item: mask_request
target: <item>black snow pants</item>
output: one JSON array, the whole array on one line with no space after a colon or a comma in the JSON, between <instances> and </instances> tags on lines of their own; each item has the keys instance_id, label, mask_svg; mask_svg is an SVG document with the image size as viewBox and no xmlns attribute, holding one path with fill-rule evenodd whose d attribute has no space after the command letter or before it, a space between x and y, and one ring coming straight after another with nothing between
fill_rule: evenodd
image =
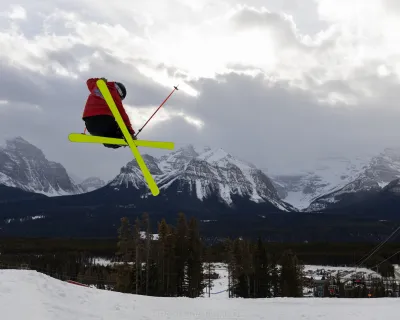
<instances>
[{"instance_id":1,"label":"black snow pants","mask_svg":"<svg viewBox=\"0 0 400 320\"><path fill-rule=\"evenodd\" d=\"M99 136L115 138L120 138L125 139L118 125L113 116L103 115L99 115L95 116L83 118L88 132L94 136ZM121 145L103 144L105 147L110 148L116 149L121 147Z\"/></svg>"}]
</instances>

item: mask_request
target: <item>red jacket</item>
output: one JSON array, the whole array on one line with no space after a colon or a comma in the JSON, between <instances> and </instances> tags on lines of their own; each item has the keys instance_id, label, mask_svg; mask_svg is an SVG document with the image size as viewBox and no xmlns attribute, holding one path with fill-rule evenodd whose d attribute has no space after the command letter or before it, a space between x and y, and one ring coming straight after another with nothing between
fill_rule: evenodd
<instances>
[{"instance_id":1,"label":"red jacket","mask_svg":"<svg viewBox=\"0 0 400 320\"><path fill-rule=\"evenodd\" d=\"M86 83L88 88L90 92L84 109L82 118L100 115L108 115L113 116L113 115L110 109L97 86L96 83L99 78L89 78ZM122 101L115 87L115 82L107 82L107 86L116 105L120 113L123 120L129 131L133 134L136 132L133 129L128 116L123 106Z\"/></svg>"}]
</instances>

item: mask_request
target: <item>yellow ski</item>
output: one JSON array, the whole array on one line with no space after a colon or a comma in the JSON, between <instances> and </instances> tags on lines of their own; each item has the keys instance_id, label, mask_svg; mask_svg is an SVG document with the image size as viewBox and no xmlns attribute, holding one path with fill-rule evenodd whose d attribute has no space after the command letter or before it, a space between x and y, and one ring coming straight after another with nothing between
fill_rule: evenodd
<instances>
[{"instance_id":1,"label":"yellow ski","mask_svg":"<svg viewBox=\"0 0 400 320\"><path fill-rule=\"evenodd\" d=\"M135 158L142 172L147 183L149 188L154 196L158 195L160 191L152 176L147 167L141 155L135 145L134 141L127 128L110 93L104 80L99 79L96 83L103 96L111 110L111 111L121 130Z\"/></svg>"},{"instance_id":2,"label":"yellow ski","mask_svg":"<svg viewBox=\"0 0 400 320\"><path fill-rule=\"evenodd\" d=\"M112 144L117 145L123 145L127 146L129 144L123 139L89 135L78 133L71 133L68 137L71 142L84 143ZM174 143L172 142L153 141L145 140L134 140L134 144L139 147L145 147L163 149L174 150Z\"/></svg>"}]
</instances>

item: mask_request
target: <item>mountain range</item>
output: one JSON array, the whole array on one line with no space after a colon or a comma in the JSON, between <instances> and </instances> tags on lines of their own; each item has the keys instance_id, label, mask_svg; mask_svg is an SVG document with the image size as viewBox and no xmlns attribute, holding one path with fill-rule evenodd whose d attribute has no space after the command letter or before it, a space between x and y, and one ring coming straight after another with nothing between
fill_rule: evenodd
<instances>
[{"instance_id":1,"label":"mountain range","mask_svg":"<svg viewBox=\"0 0 400 320\"><path fill-rule=\"evenodd\" d=\"M5 147L0 147L0 185L18 188L27 191L43 194L49 196L57 196L77 194L94 190L105 185L104 181L98 178L92 177L86 179L77 184L68 173L62 164L48 160L40 149L20 137L6 141Z\"/></svg>"},{"instance_id":2,"label":"mountain range","mask_svg":"<svg viewBox=\"0 0 400 320\"><path fill-rule=\"evenodd\" d=\"M280 190L280 197L300 210L309 212L323 210L331 207L339 203L342 199L351 197L358 193L372 192L381 190L392 181L400 177L400 148L386 148L378 155L363 158L359 157L352 160L340 157L320 159L317 163L314 170L293 175L277 175L271 177L277 189Z\"/></svg>"},{"instance_id":3,"label":"mountain range","mask_svg":"<svg viewBox=\"0 0 400 320\"><path fill-rule=\"evenodd\" d=\"M320 239L345 239L352 240L371 237L371 222L380 224L374 227L373 240L379 239L391 229L383 220L396 218L395 212L400 202L396 192L400 175L400 149L386 149L377 156L351 160L340 158L323 159L313 171L301 172L297 175L276 175L270 176L250 163L233 156L221 149L200 148L189 145L158 158L142 155L162 193L154 198L149 192L135 159L126 164L115 178L107 182L95 177L80 179L69 173L61 164L47 160L42 151L22 138L17 138L6 141L6 146L0 149L0 235L65 236L79 236L102 237L115 236L120 217L124 215L133 219L145 211L151 213L156 227L156 220L166 217L173 224L178 211L197 217L202 221L201 230L210 237L263 234L272 241L304 241ZM366 225L357 227L358 236L354 237L350 228L358 219L362 213ZM318 230L328 223L333 235ZM375 211L387 204L387 209L379 218ZM380 207L373 206L378 202Z\"/></svg>"}]
</instances>

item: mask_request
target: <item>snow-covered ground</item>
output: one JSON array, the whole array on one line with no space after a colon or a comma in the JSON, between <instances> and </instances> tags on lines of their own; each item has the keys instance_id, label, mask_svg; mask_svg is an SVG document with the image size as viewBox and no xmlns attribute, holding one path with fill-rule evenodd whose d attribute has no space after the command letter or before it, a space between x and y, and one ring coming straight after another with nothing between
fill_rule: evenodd
<instances>
[{"instance_id":1,"label":"snow-covered ground","mask_svg":"<svg viewBox=\"0 0 400 320\"><path fill-rule=\"evenodd\" d=\"M210 298L219 298L217 299L223 298L221 299L229 298L228 287L229 283L228 278L228 272L226 264L222 263L214 263L213 266L214 270L213 271L219 275L219 279L217 279L213 280L212 285L211 291ZM208 297L209 296L208 292L208 288L207 287L204 291L204 297Z\"/></svg>"},{"instance_id":2,"label":"snow-covered ground","mask_svg":"<svg viewBox=\"0 0 400 320\"><path fill-rule=\"evenodd\" d=\"M320 280L324 276L337 276L338 272L341 280L349 280L356 276L368 278L370 275L374 277L380 278L381 276L373 270L365 268L358 268L347 266L336 266L314 265L305 265L304 268L305 277L316 280ZM219 279L212 280L212 286L210 296L210 298L217 299L222 299L229 298L228 288L229 284L227 266L225 263L213 263L213 271L219 275ZM102 258L97 258L94 263L105 266L113 263L109 260ZM395 270L395 279L400 282L400 266L394 264ZM304 288L304 292L305 296L310 296L310 288ZM204 291L204 297L208 297L208 287Z\"/></svg>"},{"instance_id":3,"label":"snow-covered ground","mask_svg":"<svg viewBox=\"0 0 400 320\"><path fill-rule=\"evenodd\" d=\"M314 279L321 279L323 274L328 274L334 276L339 272L340 277L343 279L349 279L355 274L365 275L367 278L370 274L375 277L380 277L380 275L374 271L370 269L364 268L357 268L349 266L337 266L315 265L305 265L304 267L305 275ZM215 272L219 274L220 278L221 279L215 280L215 290L210 292L218 292L228 288L228 278L227 265L224 263L213 263L213 267ZM104 258L96 258L94 261L95 264L103 265L104 266L109 265L114 263L109 260ZM399 280L400 278L400 265L394 265L395 269L395 273L399 273Z\"/></svg>"},{"instance_id":4,"label":"snow-covered ground","mask_svg":"<svg viewBox=\"0 0 400 320\"><path fill-rule=\"evenodd\" d=\"M35 271L25 270L0 270L0 309L1 319L12 320L129 320L135 319L140 320L196 320L225 319L248 320L277 319L281 320L306 319L342 320L355 319L370 320L383 319L387 320L398 319L398 311L400 307L400 299L391 298L371 299L276 298L272 299L242 299L168 298L150 297L120 293L78 286L60 281Z\"/></svg>"}]
</instances>

